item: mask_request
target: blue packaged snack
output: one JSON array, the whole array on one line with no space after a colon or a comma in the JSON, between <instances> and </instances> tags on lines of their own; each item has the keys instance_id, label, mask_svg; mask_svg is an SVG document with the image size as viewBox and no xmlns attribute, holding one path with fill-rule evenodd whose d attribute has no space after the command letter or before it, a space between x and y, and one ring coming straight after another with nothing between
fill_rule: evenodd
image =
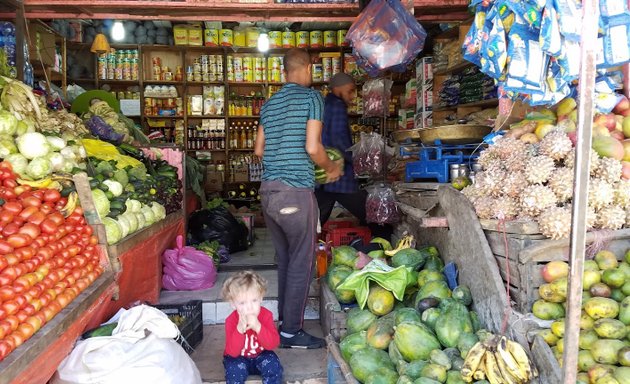
<instances>
[{"instance_id":1,"label":"blue packaged snack","mask_svg":"<svg viewBox=\"0 0 630 384\"><path fill-rule=\"evenodd\" d=\"M499 15L497 13L493 19L494 23L493 26L489 34L487 43L482 47L481 71L491 77L496 79L500 78L506 66L507 60L507 45L506 36L502 21Z\"/></svg>"},{"instance_id":2,"label":"blue packaged snack","mask_svg":"<svg viewBox=\"0 0 630 384\"><path fill-rule=\"evenodd\" d=\"M580 8L582 6L574 0L553 0L553 5L557 13L560 30L560 32L564 38L572 41L579 42L581 31L581 21L582 21Z\"/></svg>"},{"instance_id":3,"label":"blue packaged snack","mask_svg":"<svg viewBox=\"0 0 630 384\"><path fill-rule=\"evenodd\" d=\"M468 61L478 66L481 66L481 50L484 42L483 33L486 21L487 12L490 8L478 5L473 22L468 32L465 37L462 48L463 52L463 58Z\"/></svg>"},{"instance_id":4,"label":"blue packaged snack","mask_svg":"<svg viewBox=\"0 0 630 384\"><path fill-rule=\"evenodd\" d=\"M606 17L610 17L625 14L623 13L628 13L628 7L627 0L600 0L600 15Z\"/></svg>"},{"instance_id":5,"label":"blue packaged snack","mask_svg":"<svg viewBox=\"0 0 630 384\"><path fill-rule=\"evenodd\" d=\"M542 50L552 56L556 56L560 54L562 49L560 32L557 13L551 2L548 2L543 11L542 16L540 37L539 37Z\"/></svg>"},{"instance_id":6,"label":"blue packaged snack","mask_svg":"<svg viewBox=\"0 0 630 384\"><path fill-rule=\"evenodd\" d=\"M546 3L546 0L505 0L505 3L509 9L510 8L513 13L520 16L530 27L540 28L541 24L542 10Z\"/></svg>"},{"instance_id":7,"label":"blue packaged snack","mask_svg":"<svg viewBox=\"0 0 630 384\"><path fill-rule=\"evenodd\" d=\"M558 62L563 70L562 75L564 80L567 82L577 79L579 75L581 52L579 43L563 38L562 41L563 50L561 55L557 56Z\"/></svg>"},{"instance_id":8,"label":"blue packaged snack","mask_svg":"<svg viewBox=\"0 0 630 384\"><path fill-rule=\"evenodd\" d=\"M630 61L630 14L627 13L605 19L606 24L603 39L604 61L603 67L612 67L620 65Z\"/></svg>"},{"instance_id":9,"label":"blue packaged snack","mask_svg":"<svg viewBox=\"0 0 630 384\"><path fill-rule=\"evenodd\" d=\"M520 24L514 24L509 34L508 47L508 56L510 59L508 66L507 80L509 85L510 80L519 82L533 87L533 89L540 89L542 83L545 79L549 57L542 51L537 31L526 25Z\"/></svg>"}]
</instances>

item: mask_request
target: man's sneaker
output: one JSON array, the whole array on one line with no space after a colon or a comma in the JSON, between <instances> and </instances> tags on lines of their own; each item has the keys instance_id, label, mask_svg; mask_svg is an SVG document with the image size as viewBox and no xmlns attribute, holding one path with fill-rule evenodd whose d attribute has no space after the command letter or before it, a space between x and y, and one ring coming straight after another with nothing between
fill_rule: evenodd
<instances>
[{"instance_id":1,"label":"man's sneaker","mask_svg":"<svg viewBox=\"0 0 630 384\"><path fill-rule=\"evenodd\" d=\"M283 348L311 349L315 349L324 347L325 343L323 339L313 336L307 333L303 330L299 330L294 336L289 338L284 336L280 335L280 347Z\"/></svg>"}]
</instances>

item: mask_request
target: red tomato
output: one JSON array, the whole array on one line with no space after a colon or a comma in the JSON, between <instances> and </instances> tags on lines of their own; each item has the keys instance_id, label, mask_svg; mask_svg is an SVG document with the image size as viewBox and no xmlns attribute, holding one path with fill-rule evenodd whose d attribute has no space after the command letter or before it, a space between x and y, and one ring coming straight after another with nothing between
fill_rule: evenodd
<instances>
[{"instance_id":1,"label":"red tomato","mask_svg":"<svg viewBox=\"0 0 630 384\"><path fill-rule=\"evenodd\" d=\"M28 317L28 315L22 310L23 311L19 311L15 316L18 320L20 324L24 322Z\"/></svg>"},{"instance_id":2,"label":"red tomato","mask_svg":"<svg viewBox=\"0 0 630 384\"><path fill-rule=\"evenodd\" d=\"M19 319L14 315L10 315L6 317L5 322L6 320L9 324L9 328L11 333L12 332L15 331L19 325Z\"/></svg>"},{"instance_id":3,"label":"red tomato","mask_svg":"<svg viewBox=\"0 0 630 384\"><path fill-rule=\"evenodd\" d=\"M18 233L25 234L34 239L38 238L41 232L40 227L32 223L26 223L19 229Z\"/></svg>"},{"instance_id":4,"label":"red tomato","mask_svg":"<svg viewBox=\"0 0 630 384\"><path fill-rule=\"evenodd\" d=\"M7 262L7 263L9 266L16 265L20 262L20 258L15 254L13 253L11 253L4 256L4 257Z\"/></svg>"},{"instance_id":5,"label":"red tomato","mask_svg":"<svg viewBox=\"0 0 630 384\"><path fill-rule=\"evenodd\" d=\"M39 311L33 316L39 318L41 322L42 326L47 322L45 315L41 310L37 310ZM42 307L43 309L43 306Z\"/></svg>"},{"instance_id":6,"label":"red tomato","mask_svg":"<svg viewBox=\"0 0 630 384\"><path fill-rule=\"evenodd\" d=\"M27 302L26 297L23 295L21 294L16 296L15 301L18 305L20 309L24 307L24 306Z\"/></svg>"},{"instance_id":7,"label":"red tomato","mask_svg":"<svg viewBox=\"0 0 630 384\"><path fill-rule=\"evenodd\" d=\"M68 286L72 286L76 283L76 279L71 273L67 275L63 281L64 282L66 282Z\"/></svg>"},{"instance_id":8,"label":"red tomato","mask_svg":"<svg viewBox=\"0 0 630 384\"><path fill-rule=\"evenodd\" d=\"M5 209L4 208L1 212L0 210L0 222L5 223L9 223L13 221L15 214Z\"/></svg>"},{"instance_id":9,"label":"red tomato","mask_svg":"<svg viewBox=\"0 0 630 384\"><path fill-rule=\"evenodd\" d=\"M49 307L52 309L55 315L59 312L62 308L59 303L55 299L50 302L48 306Z\"/></svg>"},{"instance_id":10,"label":"red tomato","mask_svg":"<svg viewBox=\"0 0 630 384\"><path fill-rule=\"evenodd\" d=\"M56 225L54 221L48 218L42 221L40 225L41 231L47 234L51 234L52 235L58 232L58 225Z\"/></svg>"},{"instance_id":11,"label":"red tomato","mask_svg":"<svg viewBox=\"0 0 630 384\"><path fill-rule=\"evenodd\" d=\"M35 310L35 314L40 311L43 305L41 299L37 298L35 299L34 299L29 303Z\"/></svg>"},{"instance_id":12,"label":"red tomato","mask_svg":"<svg viewBox=\"0 0 630 384\"><path fill-rule=\"evenodd\" d=\"M31 245L32 246L27 246L19 248L14 251L15 255L22 260L29 260L33 258L35 256L36 252L36 248ZM29 236L25 234L24 234L22 235Z\"/></svg>"},{"instance_id":13,"label":"red tomato","mask_svg":"<svg viewBox=\"0 0 630 384\"><path fill-rule=\"evenodd\" d=\"M34 332L36 332L40 329L42 325L42 321L41 318L34 315L26 319L26 323L24 324L28 324L32 326L34 330Z\"/></svg>"},{"instance_id":14,"label":"red tomato","mask_svg":"<svg viewBox=\"0 0 630 384\"><path fill-rule=\"evenodd\" d=\"M13 179L5 178L3 181L2 185L5 187L13 189L14 188L18 186L18 183Z\"/></svg>"},{"instance_id":15,"label":"red tomato","mask_svg":"<svg viewBox=\"0 0 630 384\"><path fill-rule=\"evenodd\" d=\"M5 238L11 235L18 233L20 229L20 224L17 224L15 221L6 225L5 225L2 231L2 234Z\"/></svg>"},{"instance_id":16,"label":"red tomato","mask_svg":"<svg viewBox=\"0 0 630 384\"><path fill-rule=\"evenodd\" d=\"M38 211L29 216L27 220L30 223L32 223L39 226L46 218L46 216L43 212L39 211Z\"/></svg>"},{"instance_id":17,"label":"red tomato","mask_svg":"<svg viewBox=\"0 0 630 384\"><path fill-rule=\"evenodd\" d=\"M9 300L2 303L2 307L6 312L8 316L16 314L19 310L20 308L18 303L14 300Z\"/></svg>"},{"instance_id":18,"label":"red tomato","mask_svg":"<svg viewBox=\"0 0 630 384\"><path fill-rule=\"evenodd\" d=\"M27 185L20 185L14 188L14 193L19 196L20 195L26 192L30 191L31 187Z\"/></svg>"},{"instance_id":19,"label":"red tomato","mask_svg":"<svg viewBox=\"0 0 630 384\"><path fill-rule=\"evenodd\" d=\"M76 286L81 292L86 289L89 284L88 280L86 279L80 279L76 281Z\"/></svg>"},{"instance_id":20,"label":"red tomato","mask_svg":"<svg viewBox=\"0 0 630 384\"><path fill-rule=\"evenodd\" d=\"M5 319L6 320L0 321L0 333L6 335L12 332L12 324L9 320Z\"/></svg>"},{"instance_id":21,"label":"red tomato","mask_svg":"<svg viewBox=\"0 0 630 384\"><path fill-rule=\"evenodd\" d=\"M33 316L37 311L35 307L31 304L30 303L25 305L22 311L27 315L29 316Z\"/></svg>"},{"instance_id":22,"label":"red tomato","mask_svg":"<svg viewBox=\"0 0 630 384\"><path fill-rule=\"evenodd\" d=\"M16 348L23 344L24 340L25 340L22 334L18 332L14 331L14 332L7 336L6 337L7 340L12 340L15 345Z\"/></svg>"},{"instance_id":23,"label":"red tomato","mask_svg":"<svg viewBox=\"0 0 630 384\"><path fill-rule=\"evenodd\" d=\"M14 299L16 295L14 290L12 286L3 286L1 287L0 288L0 300L1 302L5 302Z\"/></svg>"},{"instance_id":24,"label":"red tomato","mask_svg":"<svg viewBox=\"0 0 630 384\"><path fill-rule=\"evenodd\" d=\"M47 246L43 246L38 249L37 252L36 256L41 256L46 260L50 259L53 255L53 252L51 248Z\"/></svg>"},{"instance_id":25,"label":"red tomato","mask_svg":"<svg viewBox=\"0 0 630 384\"><path fill-rule=\"evenodd\" d=\"M6 257L4 257L0 256L0 271L4 270L8 265L8 262Z\"/></svg>"},{"instance_id":26,"label":"red tomato","mask_svg":"<svg viewBox=\"0 0 630 384\"><path fill-rule=\"evenodd\" d=\"M43 198L45 199L43 200L47 202L56 203L61 197L61 196L60 192L54 189L48 189L46 190L45 190Z\"/></svg>"},{"instance_id":27,"label":"red tomato","mask_svg":"<svg viewBox=\"0 0 630 384\"><path fill-rule=\"evenodd\" d=\"M60 294L59 294L56 299L56 301L60 304L61 308L65 308L72 300L73 299L70 294L69 294L65 292Z\"/></svg>"},{"instance_id":28,"label":"red tomato","mask_svg":"<svg viewBox=\"0 0 630 384\"><path fill-rule=\"evenodd\" d=\"M27 220L30 216L39 211L38 207L34 206L24 206L24 208L18 215L18 217L22 218L23 220Z\"/></svg>"},{"instance_id":29,"label":"red tomato","mask_svg":"<svg viewBox=\"0 0 630 384\"><path fill-rule=\"evenodd\" d=\"M64 216L59 212L54 212L47 216L49 217L46 218L53 220L57 226L64 224L65 220Z\"/></svg>"},{"instance_id":30,"label":"red tomato","mask_svg":"<svg viewBox=\"0 0 630 384\"><path fill-rule=\"evenodd\" d=\"M52 300L47 306L44 306L41 310L42 313L44 314L46 322L49 322L56 314L56 312L54 312L54 308L49 305L52 305L53 304Z\"/></svg>"},{"instance_id":31,"label":"red tomato","mask_svg":"<svg viewBox=\"0 0 630 384\"><path fill-rule=\"evenodd\" d=\"M32 193L34 194L20 199L24 207L28 207L31 206L36 207L40 207L42 203L41 199L36 196L37 191Z\"/></svg>"},{"instance_id":32,"label":"red tomato","mask_svg":"<svg viewBox=\"0 0 630 384\"><path fill-rule=\"evenodd\" d=\"M14 348L14 346L10 344L7 340L0 340L0 360L2 360L12 352Z\"/></svg>"},{"instance_id":33,"label":"red tomato","mask_svg":"<svg viewBox=\"0 0 630 384\"><path fill-rule=\"evenodd\" d=\"M23 209L23 207L21 203L17 201L8 201L10 202L6 202L2 207L3 211L10 212L11 214L16 215L20 213Z\"/></svg>"},{"instance_id":34,"label":"red tomato","mask_svg":"<svg viewBox=\"0 0 630 384\"><path fill-rule=\"evenodd\" d=\"M30 281L26 276L26 275L22 276L19 276L13 283L15 287L21 286L27 289L30 289L31 286Z\"/></svg>"},{"instance_id":35,"label":"red tomato","mask_svg":"<svg viewBox=\"0 0 630 384\"><path fill-rule=\"evenodd\" d=\"M0 170L5 171L13 172L11 171L13 171L11 163L7 161L3 161L1 162L0 163Z\"/></svg>"},{"instance_id":36,"label":"red tomato","mask_svg":"<svg viewBox=\"0 0 630 384\"><path fill-rule=\"evenodd\" d=\"M45 293L41 295L39 299L38 299L41 305L41 307L46 307L48 304L52 299L49 294Z\"/></svg>"},{"instance_id":37,"label":"red tomato","mask_svg":"<svg viewBox=\"0 0 630 384\"><path fill-rule=\"evenodd\" d=\"M6 240L7 241L9 245L13 246L15 248L19 248L24 247L32 243L32 238L26 235L17 233L17 234L10 235Z\"/></svg>"},{"instance_id":38,"label":"red tomato","mask_svg":"<svg viewBox=\"0 0 630 384\"><path fill-rule=\"evenodd\" d=\"M54 211L55 209L54 207L49 204L51 203L45 203L40 207L40 211L46 215L48 215Z\"/></svg>"},{"instance_id":39,"label":"red tomato","mask_svg":"<svg viewBox=\"0 0 630 384\"><path fill-rule=\"evenodd\" d=\"M44 290L44 287L38 282L29 289L28 293L32 298L30 301L37 298L41 295Z\"/></svg>"},{"instance_id":40,"label":"red tomato","mask_svg":"<svg viewBox=\"0 0 630 384\"><path fill-rule=\"evenodd\" d=\"M36 244L36 248L40 248L43 247L48 243L40 236L34 240L33 243L35 246Z\"/></svg>"},{"instance_id":41,"label":"red tomato","mask_svg":"<svg viewBox=\"0 0 630 384\"><path fill-rule=\"evenodd\" d=\"M15 266L5 268L0 274L0 277L3 276L9 279L9 284L15 280L18 276ZM3 282L0 278L0 285L6 285L8 284L3 284Z\"/></svg>"},{"instance_id":42,"label":"red tomato","mask_svg":"<svg viewBox=\"0 0 630 384\"><path fill-rule=\"evenodd\" d=\"M54 290L57 296L59 296L65 289L67 285L68 284L62 281L57 283L53 286L53 290Z\"/></svg>"},{"instance_id":43,"label":"red tomato","mask_svg":"<svg viewBox=\"0 0 630 384\"><path fill-rule=\"evenodd\" d=\"M13 252L14 248L8 242L4 240L0 240L0 255L6 255L12 252Z\"/></svg>"}]
</instances>

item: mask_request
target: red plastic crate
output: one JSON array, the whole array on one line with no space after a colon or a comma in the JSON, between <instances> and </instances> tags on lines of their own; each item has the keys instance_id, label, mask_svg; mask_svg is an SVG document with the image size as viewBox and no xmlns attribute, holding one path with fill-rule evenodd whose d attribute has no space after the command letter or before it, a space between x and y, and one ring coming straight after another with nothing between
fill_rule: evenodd
<instances>
[{"instance_id":1,"label":"red plastic crate","mask_svg":"<svg viewBox=\"0 0 630 384\"><path fill-rule=\"evenodd\" d=\"M319 240L326 241L328 233L332 230L338 228L348 228L356 226L354 221L348 220L328 220L322 227L319 236Z\"/></svg>"},{"instance_id":2,"label":"red plastic crate","mask_svg":"<svg viewBox=\"0 0 630 384\"><path fill-rule=\"evenodd\" d=\"M371 239L371 233L368 227L349 227L347 228L337 228L333 229L326 234L326 242L330 242L333 246L348 245L352 241L357 238L361 237L364 243L368 243Z\"/></svg>"}]
</instances>

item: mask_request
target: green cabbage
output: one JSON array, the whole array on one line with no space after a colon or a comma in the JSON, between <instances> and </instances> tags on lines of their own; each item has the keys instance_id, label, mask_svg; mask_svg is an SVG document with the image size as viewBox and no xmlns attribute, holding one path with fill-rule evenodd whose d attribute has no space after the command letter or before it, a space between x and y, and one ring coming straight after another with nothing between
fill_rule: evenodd
<instances>
[{"instance_id":1,"label":"green cabbage","mask_svg":"<svg viewBox=\"0 0 630 384\"><path fill-rule=\"evenodd\" d=\"M0 110L0 134L12 135L16 133L18 122L17 118L10 112L5 110Z\"/></svg>"},{"instance_id":2,"label":"green cabbage","mask_svg":"<svg viewBox=\"0 0 630 384\"><path fill-rule=\"evenodd\" d=\"M46 138L49 144L52 149L58 151L66 147L66 142L63 138L56 136L47 136Z\"/></svg>"},{"instance_id":3,"label":"green cabbage","mask_svg":"<svg viewBox=\"0 0 630 384\"><path fill-rule=\"evenodd\" d=\"M49 175L52 171L51 163L49 159L45 157L36 157L30 161L26 169L26 175L34 180L42 179Z\"/></svg>"},{"instance_id":4,"label":"green cabbage","mask_svg":"<svg viewBox=\"0 0 630 384\"><path fill-rule=\"evenodd\" d=\"M52 169L52 171L60 171L65 168L64 167L66 160L60 153L56 152L50 152L46 157L50 161Z\"/></svg>"},{"instance_id":5,"label":"green cabbage","mask_svg":"<svg viewBox=\"0 0 630 384\"><path fill-rule=\"evenodd\" d=\"M105 218L110 211L110 203L106 195L102 190L98 189L92 189L92 195L95 207L100 218Z\"/></svg>"},{"instance_id":6,"label":"green cabbage","mask_svg":"<svg viewBox=\"0 0 630 384\"><path fill-rule=\"evenodd\" d=\"M125 238L130 232L130 225L128 220L124 215L120 215L117 217L117 221L121 228L121 238Z\"/></svg>"},{"instance_id":7,"label":"green cabbage","mask_svg":"<svg viewBox=\"0 0 630 384\"><path fill-rule=\"evenodd\" d=\"M146 221L147 226L151 225L157 221L155 215L153 211L148 205L143 205L145 206L142 206L141 212L144 216Z\"/></svg>"},{"instance_id":8,"label":"green cabbage","mask_svg":"<svg viewBox=\"0 0 630 384\"><path fill-rule=\"evenodd\" d=\"M124 188L127 186L128 182L128 176L126 170L122 169L119 169L114 172L114 179L119 182L122 186Z\"/></svg>"},{"instance_id":9,"label":"green cabbage","mask_svg":"<svg viewBox=\"0 0 630 384\"><path fill-rule=\"evenodd\" d=\"M130 234L135 232L139 229L139 225L138 220L135 214L130 212L125 212L123 215L129 224L129 232Z\"/></svg>"},{"instance_id":10,"label":"green cabbage","mask_svg":"<svg viewBox=\"0 0 630 384\"><path fill-rule=\"evenodd\" d=\"M116 243L122 238L121 233L122 235L122 230L120 226L117 221L109 217L105 217L101 220L105 227L108 246Z\"/></svg>"},{"instance_id":11,"label":"green cabbage","mask_svg":"<svg viewBox=\"0 0 630 384\"><path fill-rule=\"evenodd\" d=\"M40 133L36 132L28 132L18 137L16 141L20 153L24 155L28 160L33 159L37 157L42 157L47 155L50 150L50 146L45 136Z\"/></svg>"},{"instance_id":12,"label":"green cabbage","mask_svg":"<svg viewBox=\"0 0 630 384\"><path fill-rule=\"evenodd\" d=\"M123 187L122 186L119 182L112 180L106 180L102 182L108 187L110 192L116 197L121 195L123 191Z\"/></svg>"},{"instance_id":13,"label":"green cabbage","mask_svg":"<svg viewBox=\"0 0 630 384\"><path fill-rule=\"evenodd\" d=\"M141 211L142 205L138 200L130 199L128 199L125 203L128 212L138 213Z\"/></svg>"},{"instance_id":14,"label":"green cabbage","mask_svg":"<svg viewBox=\"0 0 630 384\"><path fill-rule=\"evenodd\" d=\"M155 215L157 221L164 219L166 216L166 212L165 207L157 202L152 202L151 207Z\"/></svg>"},{"instance_id":15,"label":"green cabbage","mask_svg":"<svg viewBox=\"0 0 630 384\"><path fill-rule=\"evenodd\" d=\"M26 173L26 169L28 165L28 161L23 155L19 153L15 153L10 155L5 158L5 161L8 161L12 166L14 172L19 175L23 177Z\"/></svg>"},{"instance_id":16,"label":"green cabbage","mask_svg":"<svg viewBox=\"0 0 630 384\"><path fill-rule=\"evenodd\" d=\"M18 152L17 148L12 137L8 136L3 136L1 137L0 138L0 158L5 158L10 155Z\"/></svg>"},{"instance_id":17,"label":"green cabbage","mask_svg":"<svg viewBox=\"0 0 630 384\"><path fill-rule=\"evenodd\" d=\"M138 213L134 213L135 216L138 222L138 230L139 230L147 226L146 220L144 214L140 212Z\"/></svg>"}]
</instances>

